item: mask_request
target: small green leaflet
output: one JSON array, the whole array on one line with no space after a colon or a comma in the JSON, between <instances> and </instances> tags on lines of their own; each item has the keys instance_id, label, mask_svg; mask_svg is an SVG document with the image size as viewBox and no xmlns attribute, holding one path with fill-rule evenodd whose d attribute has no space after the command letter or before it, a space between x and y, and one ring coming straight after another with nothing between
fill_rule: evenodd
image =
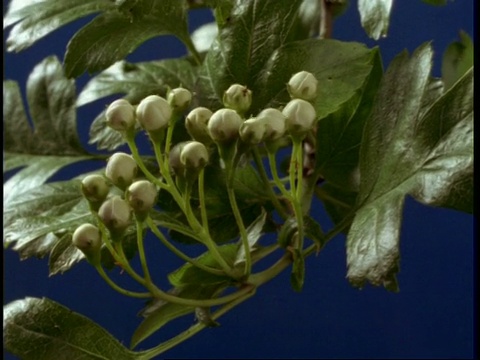
<instances>
[{"instance_id":1,"label":"small green leaflet","mask_svg":"<svg viewBox=\"0 0 480 360\"><path fill-rule=\"evenodd\" d=\"M381 37L386 37L389 25L391 8L392 8L392 0L358 0L358 9L360 13L361 21L363 27L369 36L377 41Z\"/></svg>"},{"instance_id":2,"label":"small green leaflet","mask_svg":"<svg viewBox=\"0 0 480 360\"><path fill-rule=\"evenodd\" d=\"M4 306L3 315L4 320L3 324L4 344L6 350L24 360L81 359L93 359L106 360L110 359L121 360L132 360L136 358L135 354L124 347L104 329L89 319L49 299L28 297L21 300L17 300Z\"/></svg>"},{"instance_id":3,"label":"small green leaflet","mask_svg":"<svg viewBox=\"0 0 480 360\"><path fill-rule=\"evenodd\" d=\"M430 45L426 44L417 49L409 59L405 52L395 58L386 73L375 102L373 111L366 123L360 157L360 171L362 175L356 208L356 214L347 236L347 252L348 278L353 285L362 287L366 280L375 285L383 285L392 290L397 290L395 276L399 266L399 246L400 228L404 199L407 194L426 204L451 208L467 212L473 212L473 69L469 70L456 84L432 105L430 101L425 102L425 96L431 97L429 91L432 50ZM428 110L422 109L427 104Z\"/></svg>"},{"instance_id":4,"label":"small green leaflet","mask_svg":"<svg viewBox=\"0 0 480 360\"><path fill-rule=\"evenodd\" d=\"M443 55L442 68L442 78L445 83L445 88L447 89L451 87L456 81L462 77L464 73L470 69L473 65L474 48L472 40L467 33L460 31L459 38L460 36L460 41L453 42L448 46Z\"/></svg>"}]
</instances>

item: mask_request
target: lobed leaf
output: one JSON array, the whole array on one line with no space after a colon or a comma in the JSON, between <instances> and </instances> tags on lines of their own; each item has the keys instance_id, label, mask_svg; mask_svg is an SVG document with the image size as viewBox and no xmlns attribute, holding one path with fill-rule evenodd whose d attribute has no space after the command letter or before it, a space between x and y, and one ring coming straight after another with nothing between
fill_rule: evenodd
<instances>
[{"instance_id":1,"label":"lobed leaf","mask_svg":"<svg viewBox=\"0 0 480 360\"><path fill-rule=\"evenodd\" d=\"M114 2L107 0L42 0L32 1L12 0L4 19L4 28L14 25L6 41L8 51L13 51L17 52L26 49L42 38L61 27L78 19L99 12L115 9Z\"/></svg>"},{"instance_id":2,"label":"lobed leaf","mask_svg":"<svg viewBox=\"0 0 480 360\"><path fill-rule=\"evenodd\" d=\"M262 213L248 226L246 230L248 239L249 251L252 252L258 247L256 245L263 233L262 232L265 225L267 213L262 207ZM234 264L235 265L245 262L245 249L240 240L237 253Z\"/></svg>"},{"instance_id":3,"label":"lobed leaf","mask_svg":"<svg viewBox=\"0 0 480 360\"><path fill-rule=\"evenodd\" d=\"M102 359L131 360L136 358L133 353L124 347L110 334L104 329L89 319L49 299L28 297L21 300L17 300L4 306L3 319L4 346L6 350L24 360L78 359L82 358L95 359Z\"/></svg>"},{"instance_id":4,"label":"lobed leaf","mask_svg":"<svg viewBox=\"0 0 480 360\"><path fill-rule=\"evenodd\" d=\"M473 205L473 69L466 73L462 79L424 112L425 98L428 94L432 52L428 44L417 49L409 60L406 53L399 55L392 63L386 73L374 105L374 109L366 125L360 155L361 182L356 207L356 214L348 234L347 249L348 279L356 286L362 286L366 280L377 286L381 284L390 289L397 290L395 274L398 270L400 224L405 196L409 194L427 204L454 208L471 213Z\"/></svg>"},{"instance_id":5,"label":"lobed leaf","mask_svg":"<svg viewBox=\"0 0 480 360\"><path fill-rule=\"evenodd\" d=\"M74 82L64 77L62 67L57 58L52 56L45 59L35 67L28 79L27 86L27 97L33 128L29 123L21 98L21 94L17 83L13 81L4 81L4 109L5 152L7 166L4 171L20 167L25 167L4 183L4 200L6 204L17 195L41 185L52 175L65 165L82 160L92 158L82 147L78 138L76 127L75 100L75 87Z\"/></svg>"},{"instance_id":6,"label":"lobed leaf","mask_svg":"<svg viewBox=\"0 0 480 360\"><path fill-rule=\"evenodd\" d=\"M186 0L164 0L160 1L150 0L139 0L126 11L109 11L98 16L76 33L69 42L65 56L65 71L68 77L79 77L85 70L90 74L104 69L116 62L123 59L145 41L154 37L167 34L173 34L183 41L187 41L189 36L187 27L186 8Z\"/></svg>"}]
</instances>

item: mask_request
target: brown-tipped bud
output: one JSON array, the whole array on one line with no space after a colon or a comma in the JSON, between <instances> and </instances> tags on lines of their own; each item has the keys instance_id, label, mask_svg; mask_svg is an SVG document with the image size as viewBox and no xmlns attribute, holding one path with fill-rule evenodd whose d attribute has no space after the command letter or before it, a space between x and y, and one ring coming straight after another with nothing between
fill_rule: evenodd
<instances>
[{"instance_id":1,"label":"brown-tipped bud","mask_svg":"<svg viewBox=\"0 0 480 360\"><path fill-rule=\"evenodd\" d=\"M167 100L157 95L151 95L143 99L138 105L136 111L137 120L143 129L150 133L159 131L164 129L168 126L172 113L172 109Z\"/></svg>"},{"instance_id":2,"label":"brown-tipped bud","mask_svg":"<svg viewBox=\"0 0 480 360\"><path fill-rule=\"evenodd\" d=\"M186 110L189 106L192 99L192 95L190 91L184 88L175 88L170 90L167 97L167 100L171 107L173 109L177 111L182 111Z\"/></svg>"},{"instance_id":3,"label":"brown-tipped bud","mask_svg":"<svg viewBox=\"0 0 480 360\"><path fill-rule=\"evenodd\" d=\"M137 165L135 161L132 156L121 152L117 152L111 156L108 160L105 172L106 177L116 186L123 190L131 184L136 175L137 171Z\"/></svg>"},{"instance_id":4,"label":"brown-tipped bud","mask_svg":"<svg viewBox=\"0 0 480 360\"><path fill-rule=\"evenodd\" d=\"M316 112L312 104L304 100L300 99L293 99L286 105L282 112L287 118L286 123L287 132L294 137L302 137L306 135L313 127L316 119Z\"/></svg>"},{"instance_id":5,"label":"brown-tipped bud","mask_svg":"<svg viewBox=\"0 0 480 360\"><path fill-rule=\"evenodd\" d=\"M180 153L180 162L188 169L199 170L206 166L208 162L209 158L208 152L204 144L196 141L192 141L185 144Z\"/></svg>"},{"instance_id":6,"label":"brown-tipped bud","mask_svg":"<svg viewBox=\"0 0 480 360\"><path fill-rule=\"evenodd\" d=\"M131 221L131 209L128 203L119 196L113 196L105 201L99 209L98 214L101 220L107 228L108 228L112 235L112 239L116 241L116 234L120 234L130 225Z\"/></svg>"},{"instance_id":7,"label":"brown-tipped bud","mask_svg":"<svg viewBox=\"0 0 480 360\"><path fill-rule=\"evenodd\" d=\"M109 192L110 188L104 176L97 174L93 174L85 177L82 181L81 186L82 192L86 199L90 202L96 203L103 202L106 198Z\"/></svg>"},{"instance_id":8,"label":"brown-tipped bud","mask_svg":"<svg viewBox=\"0 0 480 360\"><path fill-rule=\"evenodd\" d=\"M87 223L79 226L74 232L72 238L72 244L76 247L83 252L88 261L94 265L99 264L100 260L100 251L102 243L101 233L97 227L91 224Z\"/></svg>"},{"instance_id":9,"label":"brown-tipped bud","mask_svg":"<svg viewBox=\"0 0 480 360\"><path fill-rule=\"evenodd\" d=\"M185 120L185 125L188 132L193 139L197 141L201 142L205 144L211 144L212 140L208 132L207 125L209 120L212 116L213 112L207 108L203 107L198 107L189 112Z\"/></svg>"},{"instance_id":10,"label":"brown-tipped bud","mask_svg":"<svg viewBox=\"0 0 480 360\"><path fill-rule=\"evenodd\" d=\"M208 122L207 128L212 140L218 144L227 144L231 143L236 140L239 136L239 129L243 122L242 118L241 118L237 112L231 109L220 109L213 114Z\"/></svg>"},{"instance_id":11,"label":"brown-tipped bud","mask_svg":"<svg viewBox=\"0 0 480 360\"><path fill-rule=\"evenodd\" d=\"M273 108L268 108L263 110L257 115L257 119L262 122L266 127L264 141L273 141L277 140L283 136L285 132L285 128L286 118L284 114L280 110Z\"/></svg>"},{"instance_id":12,"label":"brown-tipped bud","mask_svg":"<svg viewBox=\"0 0 480 360\"><path fill-rule=\"evenodd\" d=\"M128 189L126 193L126 198L131 207L136 214L142 213L146 213L155 205L157 198L157 190L154 184L147 180L140 180L131 184Z\"/></svg>"},{"instance_id":13,"label":"brown-tipped bud","mask_svg":"<svg viewBox=\"0 0 480 360\"><path fill-rule=\"evenodd\" d=\"M133 128L135 125L135 111L133 107L127 100L123 99L118 99L111 103L108 107L105 114L106 118L106 122L109 127L115 130L120 131L126 131Z\"/></svg>"},{"instance_id":14,"label":"brown-tipped bud","mask_svg":"<svg viewBox=\"0 0 480 360\"><path fill-rule=\"evenodd\" d=\"M232 109L241 114L243 114L250 108L252 101L252 92L245 86L238 84L233 84L226 90L223 96L223 103L226 108Z\"/></svg>"},{"instance_id":15,"label":"brown-tipped bud","mask_svg":"<svg viewBox=\"0 0 480 360\"><path fill-rule=\"evenodd\" d=\"M292 99L297 98L305 100L312 100L316 97L317 93L317 89L318 81L315 76L311 73L306 71L302 71L293 75L290 79L287 85L287 89Z\"/></svg>"}]
</instances>

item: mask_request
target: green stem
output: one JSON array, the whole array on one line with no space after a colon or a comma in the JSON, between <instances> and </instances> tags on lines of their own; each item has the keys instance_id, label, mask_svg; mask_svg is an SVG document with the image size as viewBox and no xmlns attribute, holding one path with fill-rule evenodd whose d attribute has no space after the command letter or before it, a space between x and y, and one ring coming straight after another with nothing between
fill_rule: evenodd
<instances>
[{"instance_id":1,"label":"green stem","mask_svg":"<svg viewBox=\"0 0 480 360\"><path fill-rule=\"evenodd\" d=\"M263 181L267 190L268 195L272 202L279 215L284 219L288 218L288 215L284 208L280 203L277 197L270 184L270 180L268 177L264 167L263 162L259 153L258 148L255 148L252 150L255 162L261 178Z\"/></svg>"},{"instance_id":2,"label":"green stem","mask_svg":"<svg viewBox=\"0 0 480 360\"><path fill-rule=\"evenodd\" d=\"M233 183L235 172L235 167L233 166L233 162L230 161L226 163L227 179L226 183L227 191L230 203L237 225L239 229L241 241L244 248L245 254L245 266L244 273L245 277L250 276L252 264L250 246L248 240L248 235L237 203L236 198L233 187Z\"/></svg>"},{"instance_id":3,"label":"green stem","mask_svg":"<svg viewBox=\"0 0 480 360\"><path fill-rule=\"evenodd\" d=\"M142 231L143 229L143 222L137 220L136 223L137 241L137 245L141 264L144 275L145 282L148 284L152 284L152 282L145 254L144 243L144 239Z\"/></svg>"},{"instance_id":4,"label":"green stem","mask_svg":"<svg viewBox=\"0 0 480 360\"><path fill-rule=\"evenodd\" d=\"M207 272L217 275L225 275L224 271L210 267L200 263L194 259L190 257L178 249L172 244L171 244L160 230L155 225L152 219L148 217L147 222L151 230L164 245L171 251L180 258L185 261L190 263L195 266Z\"/></svg>"},{"instance_id":5,"label":"green stem","mask_svg":"<svg viewBox=\"0 0 480 360\"><path fill-rule=\"evenodd\" d=\"M98 272L108 285L116 291L126 296L137 298L151 298L153 295L149 292L145 293L133 292L122 288L113 282L108 276L101 265L102 264L99 264L95 266L95 267Z\"/></svg>"},{"instance_id":6,"label":"green stem","mask_svg":"<svg viewBox=\"0 0 480 360\"><path fill-rule=\"evenodd\" d=\"M167 183L168 187L167 189L173 197L186 217L190 227L198 236L203 244L207 246L208 250L211 251L212 255L222 268L227 275L233 278L237 278L232 269L225 260L219 251L215 243L202 225L201 225L193 214L189 214L187 206L177 188L172 178L169 170L165 165L162 159L160 145L154 142L154 151L162 173Z\"/></svg>"},{"instance_id":7,"label":"green stem","mask_svg":"<svg viewBox=\"0 0 480 360\"><path fill-rule=\"evenodd\" d=\"M294 175L290 174L291 190L295 215L297 221L298 235L298 243L297 248L301 250L303 249L304 237L302 204L301 203L302 197L303 175L303 149L302 142L294 140L293 143L293 152L291 162L290 171Z\"/></svg>"},{"instance_id":8,"label":"green stem","mask_svg":"<svg viewBox=\"0 0 480 360\"><path fill-rule=\"evenodd\" d=\"M196 63L196 64L200 66L202 64L201 57L192 41L190 36L187 36L184 40L184 42L186 46L192 55Z\"/></svg>"},{"instance_id":9,"label":"green stem","mask_svg":"<svg viewBox=\"0 0 480 360\"><path fill-rule=\"evenodd\" d=\"M203 227L207 233L208 235L209 233L209 228L207 212L206 207L206 203L204 187L204 169L202 169L199 174L198 183L199 205L200 205L201 217Z\"/></svg>"},{"instance_id":10,"label":"green stem","mask_svg":"<svg viewBox=\"0 0 480 360\"><path fill-rule=\"evenodd\" d=\"M207 327L206 323L199 322L183 332L176 336L151 349L141 352L135 353L136 359L141 360L148 360L153 358L165 352L188 339L199 332ZM212 320L216 320L223 315L241 303L245 301L255 294L255 291L252 291L226 304L216 311L211 315Z\"/></svg>"},{"instance_id":11,"label":"green stem","mask_svg":"<svg viewBox=\"0 0 480 360\"><path fill-rule=\"evenodd\" d=\"M291 195L287 190L281 179L279 177L277 168L276 163L275 154L270 152L268 152L268 156L269 164L273 179L275 184L280 191L284 197L291 201Z\"/></svg>"},{"instance_id":12,"label":"green stem","mask_svg":"<svg viewBox=\"0 0 480 360\"><path fill-rule=\"evenodd\" d=\"M152 174L146 167L138 151L138 149L133 138L130 136L126 136L127 143L129 147L133 157L135 161L146 177L147 179L153 183L161 188L165 189L166 188L165 183L164 183L159 179Z\"/></svg>"}]
</instances>

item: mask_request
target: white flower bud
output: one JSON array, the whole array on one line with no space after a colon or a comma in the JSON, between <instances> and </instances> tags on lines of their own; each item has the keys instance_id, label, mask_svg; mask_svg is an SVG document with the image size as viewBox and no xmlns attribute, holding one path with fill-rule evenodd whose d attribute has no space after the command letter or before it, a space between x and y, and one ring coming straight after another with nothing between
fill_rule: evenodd
<instances>
[{"instance_id":1,"label":"white flower bud","mask_svg":"<svg viewBox=\"0 0 480 360\"><path fill-rule=\"evenodd\" d=\"M105 225L112 233L116 233L121 232L126 229L129 225L131 221L131 209L128 203L119 196L113 196L105 201L100 208L98 212L99 217Z\"/></svg>"},{"instance_id":2,"label":"white flower bud","mask_svg":"<svg viewBox=\"0 0 480 360\"><path fill-rule=\"evenodd\" d=\"M230 109L220 109L213 114L208 122L207 128L210 135L213 140L217 143L225 144L232 142L238 138L239 134L239 130L241 125L243 121L239 114L235 111Z\"/></svg>"},{"instance_id":3,"label":"white flower bud","mask_svg":"<svg viewBox=\"0 0 480 360\"><path fill-rule=\"evenodd\" d=\"M190 91L184 88L174 88L168 93L167 100L171 107L172 108L181 111L186 110L190 104L192 97L192 95Z\"/></svg>"},{"instance_id":4,"label":"white flower bud","mask_svg":"<svg viewBox=\"0 0 480 360\"><path fill-rule=\"evenodd\" d=\"M193 169L199 169L203 168L207 164L209 159L209 155L205 145L199 142L195 141L191 141L184 145L180 153L180 161L186 168Z\"/></svg>"},{"instance_id":5,"label":"white flower bud","mask_svg":"<svg viewBox=\"0 0 480 360\"><path fill-rule=\"evenodd\" d=\"M288 132L293 136L304 136L307 132L311 130L314 124L316 117L316 112L312 104L304 100L300 99L293 99L286 105L282 112L286 117L286 127Z\"/></svg>"},{"instance_id":6,"label":"white flower bud","mask_svg":"<svg viewBox=\"0 0 480 360\"><path fill-rule=\"evenodd\" d=\"M114 185L122 189L124 189L131 184L136 175L137 171L137 165L135 161L132 156L121 152L119 152L112 155L108 160L105 172L106 177L111 180Z\"/></svg>"},{"instance_id":7,"label":"white flower bud","mask_svg":"<svg viewBox=\"0 0 480 360\"><path fill-rule=\"evenodd\" d=\"M111 103L108 107L106 111L106 122L108 126L115 130L120 131L125 131L134 127L135 123L135 111L133 107L127 100L123 99L118 99Z\"/></svg>"},{"instance_id":8,"label":"white flower bud","mask_svg":"<svg viewBox=\"0 0 480 360\"><path fill-rule=\"evenodd\" d=\"M168 102L163 98L159 96L155 95L150 95L145 98L139 103L137 107L136 112L137 119L141 126L148 132L152 132L160 130L165 128L168 126L172 113L172 109Z\"/></svg>"},{"instance_id":9,"label":"white flower bud","mask_svg":"<svg viewBox=\"0 0 480 360\"><path fill-rule=\"evenodd\" d=\"M212 115L212 111L207 108L203 107L197 107L190 112L187 116L185 121L185 125L188 132L193 139L202 143L207 144L211 143L211 139L207 129L208 122Z\"/></svg>"},{"instance_id":10,"label":"white flower bud","mask_svg":"<svg viewBox=\"0 0 480 360\"><path fill-rule=\"evenodd\" d=\"M292 99L295 98L299 98L305 100L310 100L314 99L317 94L317 89L318 81L312 73L306 71L302 71L293 75L290 79L287 85L287 89Z\"/></svg>"},{"instance_id":11,"label":"white flower bud","mask_svg":"<svg viewBox=\"0 0 480 360\"><path fill-rule=\"evenodd\" d=\"M286 119L285 115L279 110L274 108L268 108L261 111L257 116L258 120L264 123L265 127L265 135L264 139L268 141L272 141L276 140L280 138L284 135L285 131L285 127Z\"/></svg>"},{"instance_id":12,"label":"white flower bud","mask_svg":"<svg viewBox=\"0 0 480 360\"><path fill-rule=\"evenodd\" d=\"M238 84L233 84L226 90L223 96L223 103L226 108L232 109L236 111L241 114L243 114L250 108L252 101L252 92L245 86Z\"/></svg>"},{"instance_id":13,"label":"white flower bud","mask_svg":"<svg viewBox=\"0 0 480 360\"><path fill-rule=\"evenodd\" d=\"M109 186L104 176L97 174L93 174L85 177L82 181L82 187L81 187L83 194L88 201L93 202L103 202L106 198L109 192Z\"/></svg>"},{"instance_id":14,"label":"white flower bud","mask_svg":"<svg viewBox=\"0 0 480 360\"><path fill-rule=\"evenodd\" d=\"M134 211L138 213L143 213L147 212L155 205L157 198L157 190L154 184L147 180L140 180L131 184L128 189L126 194L126 198L128 202Z\"/></svg>"},{"instance_id":15,"label":"white flower bud","mask_svg":"<svg viewBox=\"0 0 480 360\"><path fill-rule=\"evenodd\" d=\"M262 142L266 134L266 128L264 122L263 122L257 118L252 118L243 122L239 130L240 137L245 143L252 144L258 144Z\"/></svg>"},{"instance_id":16,"label":"white flower bud","mask_svg":"<svg viewBox=\"0 0 480 360\"><path fill-rule=\"evenodd\" d=\"M91 224L86 223L79 226L74 232L72 238L72 244L84 253L88 261L94 264L100 261L100 251L102 243L101 233L97 227Z\"/></svg>"}]
</instances>

